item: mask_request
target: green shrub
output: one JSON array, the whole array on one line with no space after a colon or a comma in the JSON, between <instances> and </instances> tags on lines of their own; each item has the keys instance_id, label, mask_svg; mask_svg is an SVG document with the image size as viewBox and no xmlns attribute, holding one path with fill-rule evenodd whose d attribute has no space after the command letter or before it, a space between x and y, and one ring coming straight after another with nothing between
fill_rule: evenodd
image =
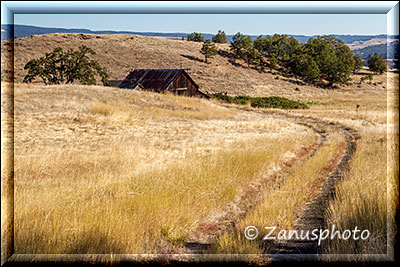
<instances>
[{"instance_id":1,"label":"green shrub","mask_svg":"<svg viewBox=\"0 0 400 267\"><path fill-rule=\"evenodd\" d=\"M217 99L223 102L232 103L233 103L233 97L230 96L225 94L219 93L217 94L212 95L212 99L213 98Z\"/></svg>"},{"instance_id":2,"label":"green shrub","mask_svg":"<svg viewBox=\"0 0 400 267\"><path fill-rule=\"evenodd\" d=\"M294 109L305 109L309 108L307 104L302 102L298 101L291 100L283 97L274 96L268 97L263 97L237 96L233 97L225 94L214 94L212 97L220 101L233 104L245 105L250 103L251 107L266 108Z\"/></svg>"},{"instance_id":3,"label":"green shrub","mask_svg":"<svg viewBox=\"0 0 400 267\"><path fill-rule=\"evenodd\" d=\"M242 105L244 105L250 101L252 101L252 98L248 96L237 96L235 97L234 98L234 103Z\"/></svg>"}]
</instances>

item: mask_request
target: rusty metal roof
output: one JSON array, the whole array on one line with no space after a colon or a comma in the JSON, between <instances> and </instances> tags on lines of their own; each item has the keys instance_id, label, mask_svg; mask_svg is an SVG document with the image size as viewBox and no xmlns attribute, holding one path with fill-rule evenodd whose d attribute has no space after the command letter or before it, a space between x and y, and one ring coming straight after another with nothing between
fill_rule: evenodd
<instances>
[{"instance_id":1,"label":"rusty metal roof","mask_svg":"<svg viewBox=\"0 0 400 267\"><path fill-rule=\"evenodd\" d=\"M133 89L138 86L142 88L142 89L158 91L158 92L162 91L167 90L169 86L173 83L176 78L180 73L184 73L191 81L198 89L198 87L190 77L185 71L184 69L136 69L131 71L125 79L120 85L119 88L124 88Z\"/></svg>"}]
</instances>

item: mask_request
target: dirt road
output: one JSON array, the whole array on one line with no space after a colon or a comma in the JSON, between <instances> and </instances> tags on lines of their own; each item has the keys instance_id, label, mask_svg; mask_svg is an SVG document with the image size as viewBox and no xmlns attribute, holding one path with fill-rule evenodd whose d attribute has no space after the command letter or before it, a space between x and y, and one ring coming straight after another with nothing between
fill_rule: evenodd
<instances>
[{"instance_id":1,"label":"dirt road","mask_svg":"<svg viewBox=\"0 0 400 267\"><path fill-rule=\"evenodd\" d=\"M297 165L297 163L309 160L329 139L332 133L340 133L345 144L345 148L340 156L335 159L329 159L333 162L333 166L322 185L318 194L305 205L301 210L301 214L295 222L294 230L326 229L327 225L326 218L326 213L329 202L335 195L335 189L336 185L343 177L343 173L349 165L349 162L356 149L356 140L359 138L355 130L337 124L306 116L290 114L285 112L275 111L269 111L253 110L249 112L255 112L270 115L272 114L281 118L293 121L304 126L311 128L318 137L318 141L309 147L304 147L297 153L295 157L283 162L276 171L267 175L252 183L245 191L238 202L227 206L218 218L213 217L207 218L200 224L190 238L185 244L185 249L181 252L187 255L186 260L193 257L189 254L199 254L206 259L211 260L217 256L209 254L212 241L225 231L234 228L236 224L240 219L245 217L247 213L259 203L268 192L278 188L285 180ZM268 243L266 249L262 243L259 248L264 249L265 254L260 257L260 262L279 260L314 260L318 259L319 247L316 240L307 242L299 240L293 240L284 242L276 242ZM237 259L241 259L239 254Z\"/></svg>"}]
</instances>

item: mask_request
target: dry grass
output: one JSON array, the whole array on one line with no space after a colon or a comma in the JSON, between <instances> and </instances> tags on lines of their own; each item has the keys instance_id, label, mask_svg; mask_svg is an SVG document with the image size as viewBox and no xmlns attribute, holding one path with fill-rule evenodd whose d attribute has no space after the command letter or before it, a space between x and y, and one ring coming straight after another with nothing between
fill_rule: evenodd
<instances>
[{"instance_id":1,"label":"dry grass","mask_svg":"<svg viewBox=\"0 0 400 267\"><path fill-rule=\"evenodd\" d=\"M310 142L311 131L287 121L268 116L226 108L205 100L100 87L17 85L14 92L15 99L15 205L16 253L157 253L174 252L200 220L231 202L237 194L284 154ZM387 102L387 94L393 94L392 88L384 89L371 85L331 92L326 96L310 97L305 93L301 100L320 102L307 110L285 111L294 114L304 114L339 123L357 130L361 137L348 173L338 189L338 198L330 205L331 215L328 222L349 230L356 225L360 228L367 228L374 234L368 243L334 242L324 244L325 253L385 253L393 220L393 212L398 196L392 196L398 180L398 160L391 158L398 147L389 142L387 129L392 129L398 117L387 117L392 114L388 108L398 109L398 102ZM296 167L279 190L268 191L262 204L256 207L240 222L235 231L224 234L216 245L216 251L228 253L258 253L258 241L243 241L242 230L246 225L255 225L262 229L270 223L289 230L301 207L314 195L322 181L319 177L344 138L338 136L308 161ZM9 111L3 97L2 102L3 113ZM397 80L398 76L389 75L388 80ZM361 105L359 112L354 111L357 104ZM2 94L12 94L2 89ZM154 38L154 46L160 41ZM282 90L283 96L290 91Z\"/></svg>"},{"instance_id":2,"label":"dry grass","mask_svg":"<svg viewBox=\"0 0 400 267\"><path fill-rule=\"evenodd\" d=\"M206 216L213 210L217 210L232 201L240 190L266 170L269 165L277 161L282 152L294 149L296 143L290 140L259 139L242 143L233 144L231 148L205 156L189 155L182 161L174 162L163 168L155 166L138 174L135 169L139 161L134 155L142 154L139 147L135 152L125 148L124 144L112 145L89 154L79 154L58 151L29 156L20 156L16 157L15 180L15 234L16 253L78 253L166 253L170 248L165 239L175 245L180 244L191 230L196 221Z\"/></svg>"},{"instance_id":3,"label":"dry grass","mask_svg":"<svg viewBox=\"0 0 400 267\"><path fill-rule=\"evenodd\" d=\"M381 137L385 134L378 130L370 131L369 132L361 138L349 171L346 175L344 180L338 187L335 201L330 204L330 212L329 225L333 224L342 231L348 229L353 229L356 227L362 230L366 229L370 231L371 235L366 241L360 240L339 240L341 239L328 240L324 247L325 254L387 254L387 248L388 203L387 164L387 153L386 155L387 144L386 139ZM357 256L347 256L349 260L354 260Z\"/></svg>"},{"instance_id":4,"label":"dry grass","mask_svg":"<svg viewBox=\"0 0 400 267\"><path fill-rule=\"evenodd\" d=\"M190 98L182 96L175 96L168 94L161 95L156 93L148 93L144 94L136 90L123 90L109 87L93 86L66 85L58 86L49 86L16 84L16 111L27 112L34 109L37 113L50 112L55 113L57 112L68 113L67 107L71 112L97 114L106 116L111 115L115 117L126 115L132 119L156 118L171 117L194 119L216 119L229 116L233 112L218 106L207 100L196 98ZM47 101L43 101L40 97L46 98Z\"/></svg>"},{"instance_id":5,"label":"dry grass","mask_svg":"<svg viewBox=\"0 0 400 267\"><path fill-rule=\"evenodd\" d=\"M139 95L129 99L129 101L113 100L108 99L103 102L91 102L89 113L93 114L121 116L124 116L130 118L138 118L140 119L174 117L186 119L216 119L229 116L230 111L224 109L198 98L189 98L182 96L172 96L168 94L161 97L154 93L151 100L144 101Z\"/></svg>"},{"instance_id":6,"label":"dry grass","mask_svg":"<svg viewBox=\"0 0 400 267\"><path fill-rule=\"evenodd\" d=\"M390 42L394 41L393 39L381 38L372 38L372 39L365 41L356 41L349 44L347 44L352 50L357 49L361 49L370 46L378 45L383 44L387 44L388 40Z\"/></svg>"},{"instance_id":7,"label":"dry grass","mask_svg":"<svg viewBox=\"0 0 400 267\"><path fill-rule=\"evenodd\" d=\"M341 240L334 239L323 244L323 253L327 254L325 259L331 261L341 260L358 261L374 260L373 254L386 255L388 260L393 258L393 242L396 231L394 215L398 206L398 153L398 132L396 128L398 124L398 75L387 74L387 86L388 90L375 92L374 94L364 94L344 96L338 95L328 99L320 99L328 103L323 106L314 106L312 111L298 111L304 113L310 113L315 116L346 125L357 130L360 137L354 157L350 164L350 168L343 181L339 184L337 197L330 205L329 229L333 224L341 229L352 229L356 226L360 229L367 229L371 232L371 236L367 241ZM354 107L360 103L360 109L357 113Z\"/></svg>"},{"instance_id":8,"label":"dry grass","mask_svg":"<svg viewBox=\"0 0 400 267\"><path fill-rule=\"evenodd\" d=\"M92 114L98 114L106 116L111 114L112 111L115 110L115 107L111 105L99 102L96 102L91 104L89 112Z\"/></svg>"},{"instance_id":9,"label":"dry grass","mask_svg":"<svg viewBox=\"0 0 400 267\"><path fill-rule=\"evenodd\" d=\"M263 202L254 209L242 220L237 225L233 230L222 235L213 245L213 250L215 253L230 254L253 254L248 256L250 260L258 254L268 252L268 245L262 239L268 232L263 228L268 227L276 227L275 235L281 230L292 230L296 219L300 215L301 209L309 201L316 197L319 191L320 186L325 182L328 173L335 162L331 160L334 159L343 152L342 136L336 134L332 134L328 143L316 152L315 156L296 167L293 172L289 175L279 187L267 192ZM244 230L248 226L255 226L259 231L258 239L250 241L245 238L243 234Z\"/></svg>"},{"instance_id":10,"label":"dry grass","mask_svg":"<svg viewBox=\"0 0 400 267\"><path fill-rule=\"evenodd\" d=\"M256 70L248 68L244 61L238 59L233 65L231 58L223 55L230 53L229 44L216 44L217 48L223 52L211 59L211 64L206 64L201 60L205 57L199 53L202 43L173 40L167 38L129 35L59 34L49 34L45 35L36 35L15 40L15 72L16 82L21 82L27 71L22 68L28 61L34 58L38 58L56 47L61 47L65 49L76 49L82 45L86 45L94 49L98 53L92 57L106 67L112 80L123 80L131 69L142 69L157 68L170 69L183 67L189 69L190 75L203 91L217 92L226 91L230 94L240 95L261 96L304 97L328 96L337 93L338 90L327 90L304 84L298 79L279 76L278 72L270 73L260 73ZM353 85L340 89L354 93L362 91L372 92L381 89L383 85L363 84L362 89L358 88L359 79L368 71L365 70L353 76ZM10 48L2 43L2 55L7 55ZM7 58L2 56L2 73L6 70ZM375 77L373 83L382 81Z\"/></svg>"},{"instance_id":11,"label":"dry grass","mask_svg":"<svg viewBox=\"0 0 400 267\"><path fill-rule=\"evenodd\" d=\"M174 251L183 241L199 220L229 203L252 181L281 159L281 155L309 143L314 137L311 130L279 119L220 107L211 102L205 100L93 86L54 86L16 85L15 91L15 253L162 253ZM292 139L293 133L297 133L297 139Z\"/></svg>"}]
</instances>

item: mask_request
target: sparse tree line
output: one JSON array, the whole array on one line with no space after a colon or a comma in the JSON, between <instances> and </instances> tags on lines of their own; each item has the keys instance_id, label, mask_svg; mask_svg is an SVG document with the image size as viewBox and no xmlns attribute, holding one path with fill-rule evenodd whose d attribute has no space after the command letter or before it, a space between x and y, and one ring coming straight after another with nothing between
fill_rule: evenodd
<instances>
[{"instance_id":1,"label":"sparse tree line","mask_svg":"<svg viewBox=\"0 0 400 267\"><path fill-rule=\"evenodd\" d=\"M338 38L324 35L309 39L306 43L299 43L296 39L285 34L269 36L259 36L255 40L238 32L234 35L230 44L231 56L233 60L240 59L244 60L249 68L253 68L261 72L267 67L271 69L278 69L289 75L296 75L311 84L321 84L326 81L328 87L338 84L346 85L350 80L350 75L355 73L363 67L363 61L358 55L354 55L348 46ZM59 46L39 59L32 59L23 68L29 72L24 78L24 82L29 83L38 77L42 79L45 84L60 84L65 83L69 84L78 81L82 84L91 85L96 84L96 76L100 77L102 84L107 85L109 77L107 70L96 61L89 58L87 54L96 55L95 50L83 45L76 51L71 49L64 51ZM205 40L201 33L193 33L187 36L187 41L204 42L200 52L205 58L205 63L209 63L208 59L214 57L217 53L216 43L227 43L227 38L225 32L220 30L210 39ZM368 61L368 68L377 75L387 71L387 62L378 56L373 56ZM372 81L372 76L361 78L360 83L367 79Z\"/></svg>"},{"instance_id":2,"label":"sparse tree line","mask_svg":"<svg viewBox=\"0 0 400 267\"><path fill-rule=\"evenodd\" d=\"M354 55L350 48L342 41L336 37L324 35L309 39L306 44L300 43L293 37L289 37L285 34L276 34L272 36L260 36L254 40L249 36L245 36L239 32L234 35L230 44L230 49L232 53L233 59L240 59L244 60L249 68L253 68L263 72L267 66L271 70L280 68L280 70L288 72L289 75L296 75L311 84L321 84L325 81L328 82L327 86L331 87L335 84L347 85L350 80L350 75L362 69L364 63L359 55ZM205 62L208 63L208 58L212 58L217 52L214 43L226 43L226 33L220 30L212 38L213 44L210 39L204 41L204 37L199 33L192 33L187 38L188 41L204 42L200 51L205 57ZM372 72L381 74L387 70L387 62L378 56L372 56L368 62L368 67Z\"/></svg>"},{"instance_id":3,"label":"sparse tree line","mask_svg":"<svg viewBox=\"0 0 400 267\"><path fill-rule=\"evenodd\" d=\"M219 30L217 34L212 36L212 42L217 43L225 43L227 42L227 38L225 32L220 30ZM202 42L206 41L205 40L201 33L193 32L187 36L187 41Z\"/></svg>"}]
</instances>

